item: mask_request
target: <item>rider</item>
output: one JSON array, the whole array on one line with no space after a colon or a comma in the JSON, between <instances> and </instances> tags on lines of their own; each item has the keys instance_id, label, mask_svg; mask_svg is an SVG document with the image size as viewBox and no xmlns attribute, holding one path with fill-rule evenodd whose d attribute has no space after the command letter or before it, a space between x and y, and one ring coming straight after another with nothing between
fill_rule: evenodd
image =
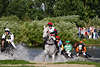
<instances>
[{"instance_id":1,"label":"rider","mask_svg":"<svg viewBox=\"0 0 100 67\"><path fill-rule=\"evenodd\" d=\"M1 43L2 41L1 48L1 52L3 52L7 46L6 44L5 46L6 41L7 43L11 43L11 44L15 49L16 47L13 41L14 41L14 35L11 33L9 28L7 28L6 27L5 32L2 36L2 38Z\"/></svg>"},{"instance_id":2,"label":"rider","mask_svg":"<svg viewBox=\"0 0 100 67\"><path fill-rule=\"evenodd\" d=\"M48 25L48 32L53 39L53 40L57 40L55 38L57 35L57 30L56 30L54 26L53 28L53 23L51 22L49 22Z\"/></svg>"},{"instance_id":3,"label":"rider","mask_svg":"<svg viewBox=\"0 0 100 67\"><path fill-rule=\"evenodd\" d=\"M85 44L84 45L83 41L80 41L79 44L78 44L76 49L77 55L78 57L81 53L82 54L87 58L88 56L91 57L87 52Z\"/></svg>"},{"instance_id":4,"label":"rider","mask_svg":"<svg viewBox=\"0 0 100 67\"><path fill-rule=\"evenodd\" d=\"M59 36L56 36L57 47L59 52L60 52L60 55L62 51L64 47L63 48L63 44Z\"/></svg>"},{"instance_id":5,"label":"rider","mask_svg":"<svg viewBox=\"0 0 100 67\"><path fill-rule=\"evenodd\" d=\"M56 29L57 28L53 27L53 23L52 22L48 22L48 32L46 32L50 34L49 35L54 41L56 45L57 48L57 45L56 38L55 38L57 35L58 34Z\"/></svg>"},{"instance_id":6,"label":"rider","mask_svg":"<svg viewBox=\"0 0 100 67\"><path fill-rule=\"evenodd\" d=\"M72 44L71 46L70 41L65 41L66 45L64 47L65 50L68 55L68 57L72 57L71 54L72 48Z\"/></svg>"},{"instance_id":7,"label":"rider","mask_svg":"<svg viewBox=\"0 0 100 67\"><path fill-rule=\"evenodd\" d=\"M44 35L49 34L49 35L54 41L57 46L56 38L55 38L57 35L57 30L56 30L54 26L53 28L53 23L51 22L47 22L49 23L45 26L44 27L44 31L42 31L47 33L44 33L43 38L44 36L43 41L44 39L44 45L46 42L46 37L45 39ZM43 48L44 50L44 46L43 44ZM45 31L46 29L47 31L48 32Z\"/></svg>"}]
</instances>

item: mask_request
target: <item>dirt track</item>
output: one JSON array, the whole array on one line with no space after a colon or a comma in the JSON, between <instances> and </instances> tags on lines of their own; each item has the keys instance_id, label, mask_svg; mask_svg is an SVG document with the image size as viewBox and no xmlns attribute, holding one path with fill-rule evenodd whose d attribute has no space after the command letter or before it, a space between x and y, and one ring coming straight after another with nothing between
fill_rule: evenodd
<instances>
[{"instance_id":1,"label":"dirt track","mask_svg":"<svg viewBox=\"0 0 100 67\"><path fill-rule=\"evenodd\" d=\"M91 65L81 64L51 64L41 63L43 64L39 63L41 64L0 64L0 67L7 66L13 67L16 66L29 66L42 67L97 67L95 65Z\"/></svg>"},{"instance_id":2,"label":"dirt track","mask_svg":"<svg viewBox=\"0 0 100 67\"><path fill-rule=\"evenodd\" d=\"M97 67L94 65L89 65L77 64L36 64L33 66L37 66L44 67L44 66L47 67Z\"/></svg>"}]
</instances>

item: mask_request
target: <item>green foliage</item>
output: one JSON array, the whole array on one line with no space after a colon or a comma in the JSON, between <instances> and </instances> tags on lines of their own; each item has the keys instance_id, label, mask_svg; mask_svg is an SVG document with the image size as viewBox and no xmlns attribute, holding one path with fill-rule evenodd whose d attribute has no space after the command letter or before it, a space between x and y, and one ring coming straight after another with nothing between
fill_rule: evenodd
<instances>
[{"instance_id":1,"label":"green foliage","mask_svg":"<svg viewBox=\"0 0 100 67\"><path fill-rule=\"evenodd\" d=\"M19 21L20 20L17 16L11 15L13 16L6 16L8 17L2 16L2 18L0 18L0 21Z\"/></svg>"},{"instance_id":2,"label":"green foliage","mask_svg":"<svg viewBox=\"0 0 100 67\"><path fill-rule=\"evenodd\" d=\"M0 0L0 17L3 16L7 16L7 9L9 2L8 0Z\"/></svg>"},{"instance_id":3,"label":"green foliage","mask_svg":"<svg viewBox=\"0 0 100 67\"><path fill-rule=\"evenodd\" d=\"M11 0L8 6L8 15L15 15L19 17L20 19L24 14L25 16L25 14L27 10L27 5L26 0L13 0L12 2Z\"/></svg>"},{"instance_id":4,"label":"green foliage","mask_svg":"<svg viewBox=\"0 0 100 67\"><path fill-rule=\"evenodd\" d=\"M86 22L79 19L80 17L77 15L71 15L71 16L55 17L50 18L50 17L44 19L40 21L36 20L32 21L22 21L15 16L4 17L0 18L0 29L1 27L0 32L0 39L1 37L4 32L4 28L6 27L10 28L12 33L14 33L15 37L15 42L18 43L25 43L29 45L27 46L37 46L41 44L43 44L43 38L42 40L43 30L43 26L47 24L49 22L53 22L54 24L54 28L55 26L58 31L58 34L64 42L66 40L71 40L73 43L80 40L78 39L77 34L78 30L76 25L83 26L87 25L83 23L85 23ZM95 24L95 26L99 25L99 21L100 19L96 17L97 18L92 19L91 22L93 22ZM87 39L86 44L91 44L91 43L95 44L96 41L99 45L99 40L97 41L88 40ZM96 23L97 23L96 25L95 22Z\"/></svg>"},{"instance_id":5,"label":"green foliage","mask_svg":"<svg viewBox=\"0 0 100 67\"><path fill-rule=\"evenodd\" d=\"M30 45L28 46L32 46L33 42L34 44L39 43L37 44L42 43L42 33L43 29L39 24L38 26L37 22L26 22L20 21L16 16L13 16L9 17L2 17L0 20L0 28L1 26L0 35L0 39L1 37L4 32L4 28L6 27L10 28L12 33L14 33L15 37L15 42L18 43L25 43Z\"/></svg>"},{"instance_id":6,"label":"green foliage","mask_svg":"<svg viewBox=\"0 0 100 67\"><path fill-rule=\"evenodd\" d=\"M42 27L37 24L38 23L33 22L29 23L31 22L25 22L23 23L25 24L21 25L21 29L22 30L18 31L23 33L20 33L19 38L21 39L19 39L21 42L28 43L30 47L31 46L33 45L31 44L42 43ZM23 35L24 35L24 36L23 37Z\"/></svg>"},{"instance_id":7,"label":"green foliage","mask_svg":"<svg viewBox=\"0 0 100 67\"><path fill-rule=\"evenodd\" d=\"M2 0L0 0L0 16L2 16L3 7Z\"/></svg>"},{"instance_id":8,"label":"green foliage","mask_svg":"<svg viewBox=\"0 0 100 67\"><path fill-rule=\"evenodd\" d=\"M4 27L6 27L10 28L12 33L14 33L15 37L15 42L18 43L25 43L29 45L27 46L36 46L38 44L42 44L43 42L42 36L43 34L43 26L47 24L49 21L53 21L55 26L57 29L59 34L57 35L61 36L61 39L64 40L68 39L72 40L76 40L77 36L76 37L77 31L77 29L75 23L73 22L77 20L74 18L80 18L76 16L59 17L55 18L56 17L52 18L46 18L40 21L34 21L30 22L28 21L24 22L19 20L16 16L12 16L10 17L2 17L0 20L0 26L1 28L0 33L0 37L4 32ZM70 17L72 18L68 20L69 17ZM71 20L72 19L74 20Z\"/></svg>"},{"instance_id":9,"label":"green foliage","mask_svg":"<svg viewBox=\"0 0 100 67\"><path fill-rule=\"evenodd\" d=\"M46 17L53 17L62 16L75 15L79 15L81 20L86 20L84 21L89 22L88 20L95 17L97 15L99 18L100 16L100 3L99 5L100 1L98 0L0 0L0 14L1 18L3 16L8 16L15 15L22 20L27 20L25 19L32 20L40 20ZM44 5L44 11L43 8L43 3Z\"/></svg>"},{"instance_id":10,"label":"green foliage","mask_svg":"<svg viewBox=\"0 0 100 67\"><path fill-rule=\"evenodd\" d=\"M32 8L34 9L30 9L28 14L31 19L34 20L40 20L44 18L43 13L43 11L36 9Z\"/></svg>"},{"instance_id":11,"label":"green foliage","mask_svg":"<svg viewBox=\"0 0 100 67\"><path fill-rule=\"evenodd\" d=\"M92 19L90 19L90 23L88 25L97 27L100 26L100 20L98 16L97 16Z\"/></svg>"},{"instance_id":12,"label":"green foliage","mask_svg":"<svg viewBox=\"0 0 100 67\"><path fill-rule=\"evenodd\" d=\"M76 35L77 35L77 30L78 32L75 22L78 21L79 17L80 16L75 16L74 15L70 16L58 17L49 18L46 18L42 20L37 24L42 25L42 28L44 24L45 26L48 22L52 22L53 20L54 25L58 31L58 35L60 36L63 41L68 40L66 39L71 40L78 40L78 39ZM74 37L74 38L73 39L73 37Z\"/></svg>"}]
</instances>

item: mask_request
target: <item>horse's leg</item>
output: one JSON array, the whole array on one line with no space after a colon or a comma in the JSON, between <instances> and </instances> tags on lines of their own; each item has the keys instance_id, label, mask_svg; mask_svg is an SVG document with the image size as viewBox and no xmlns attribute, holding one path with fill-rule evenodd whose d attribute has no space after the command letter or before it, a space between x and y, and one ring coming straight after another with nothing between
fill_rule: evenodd
<instances>
[{"instance_id":1,"label":"horse's leg","mask_svg":"<svg viewBox=\"0 0 100 67\"><path fill-rule=\"evenodd\" d=\"M46 61L46 58L48 54L48 47L50 46L46 45L45 44L44 56L43 57L43 61Z\"/></svg>"},{"instance_id":2,"label":"horse's leg","mask_svg":"<svg viewBox=\"0 0 100 67\"><path fill-rule=\"evenodd\" d=\"M71 57L71 52L69 50L67 51L68 57Z\"/></svg>"},{"instance_id":3,"label":"horse's leg","mask_svg":"<svg viewBox=\"0 0 100 67\"><path fill-rule=\"evenodd\" d=\"M53 54L52 56L52 60L54 63L55 58L55 54Z\"/></svg>"},{"instance_id":4,"label":"horse's leg","mask_svg":"<svg viewBox=\"0 0 100 67\"><path fill-rule=\"evenodd\" d=\"M53 50L52 57L52 61L54 62L57 51L56 45L54 45L56 44L52 45L52 49L53 47L52 52Z\"/></svg>"},{"instance_id":5,"label":"horse's leg","mask_svg":"<svg viewBox=\"0 0 100 67\"><path fill-rule=\"evenodd\" d=\"M44 63L46 60L47 52L48 51L44 50L43 61Z\"/></svg>"}]
</instances>

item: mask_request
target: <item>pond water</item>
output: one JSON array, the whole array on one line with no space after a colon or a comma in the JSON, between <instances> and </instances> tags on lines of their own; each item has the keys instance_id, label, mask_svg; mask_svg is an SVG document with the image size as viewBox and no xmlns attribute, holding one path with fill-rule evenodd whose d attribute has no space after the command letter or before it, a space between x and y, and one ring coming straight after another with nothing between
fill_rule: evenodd
<instances>
[{"instance_id":1,"label":"pond water","mask_svg":"<svg viewBox=\"0 0 100 67\"><path fill-rule=\"evenodd\" d=\"M93 61L100 62L100 46L89 46L88 48L88 52L91 56L92 55L91 61L92 60Z\"/></svg>"},{"instance_id":2,"label":"pond water","mask_svg":"<svg viewBox=\"0 0 100 67\"><path fill-rule=\"evenodd\" d=\"M14 51L14 55L12 56L8 54L2 53L0 53L0 60L14 59L19 60L33 61L36 62L43 62L43 53L44 55L43 50L42 48L28 48L21 45L18 45L17 48L18 49ZM91 56L92 54L92 58L90 58L87 60L98 62L100 62L100 47L96 46L89 46L88 48L88 52ZM64 56L60 55L58 57L57 55L55 62L63 62L68 61ZM51 59L48 59L48 56L46 61L49 62L51 62ZM73 60L73 59L72 58L72 60Z\"/></svg>"}]
</instances>

